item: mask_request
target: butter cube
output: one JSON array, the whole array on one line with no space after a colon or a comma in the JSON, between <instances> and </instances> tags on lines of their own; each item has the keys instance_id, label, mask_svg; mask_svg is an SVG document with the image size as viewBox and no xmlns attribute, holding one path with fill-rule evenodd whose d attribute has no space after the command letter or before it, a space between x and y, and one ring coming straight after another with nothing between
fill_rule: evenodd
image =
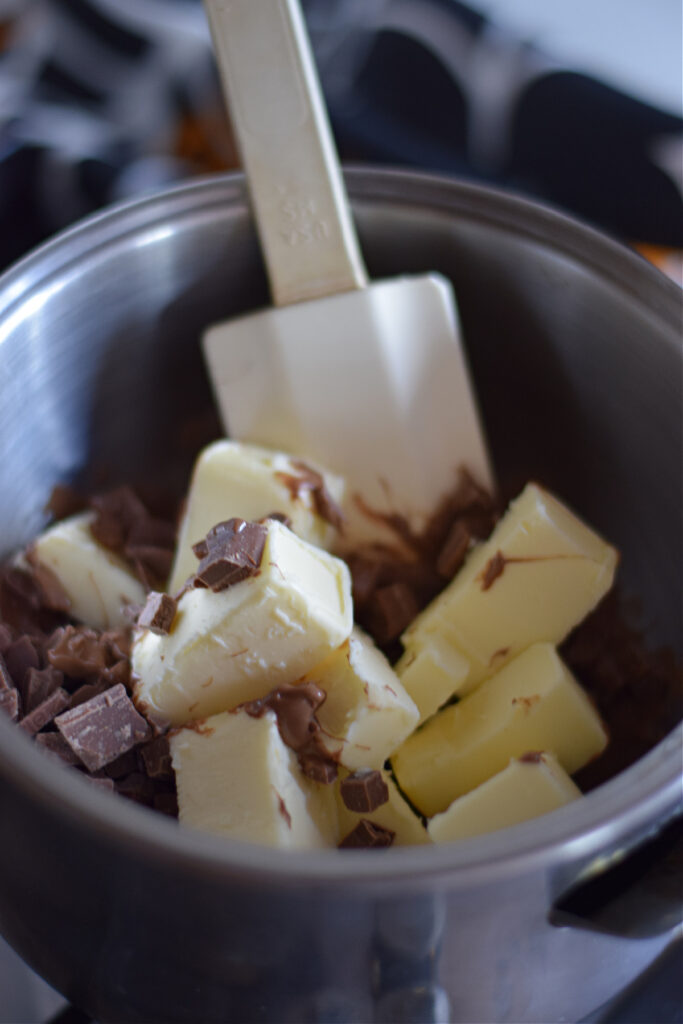
<instances>
[{"instance_id":1,"label":"butter cube","mask_svg":"<svg viewBox=\"0 0 683 1024\"><path fill-rule=\"evenodd\" d=\"M530 750L552 751L567 772L574 773L603 750L608 738L603 725L590 700L564 664L551 644L539 643L530 647L466 698L442 710L403 743L391 760L399 784L413 804L428 817L445 810L453 800L474 789L503 769L512 757L520 757Z\"/></svg>"},{"instance_id":2,"label":"butter cube","mask_svg":"<svg viewBox=\"0 0 683 1024\"><path fill-rule=\"evenodd\" d=\"M351 577L345 563L301 539L279 522L269 520L259 572L219 592L201 588L190 589L181 596L171 633L163 636L143 629L136 632L131 659L136 701L141 708L178 725L234 708L239 703L261 697L282 684L295 682L346 640L352 629Z\"/></svg>"},{"instance_id":3,"label":"butter cube","mask_svg":"<svg viewBox=\"0 0 683 1024\"><path fill-rule=\"evenodd\" d=\"M86 512L68 518L46 529L32 545L35 558L54 573L68 597L71 605L70 612L74 619L90 627L101 630L117 629L130 625L123 612L126 605L141 605L145 603L146 590L123 559L96 541L89 528L95 514Z\"/></svg>"},{"instance_id":4,"label":"butter cube","mask_svg":"<svg viewBox=\"0 0 683 1024\"><path fill-rule=\"evenodd\" d=\"M407 650L396 664L395 671L406 691L412 698L418 709L421 722L430 716L456 692L463 688L470 672L470 662L442 637L431 633L428 645Z\"/></svg>"},{"instance_id":5,"label":"butter cube","mask_svg":"<svg viewBox=\"0 0 683 1024\"><path fill-rule=\"evenodd\" d=\"M436 815L428 822L428 833L435 843L447 842L488 833L511 826L550 812L580 797L582 793L551 753L530 753L519 759L513 759L506 768L470 792L456 799L446 811Z\"/></svg>"},{"instance_id":6,"label":"butter cube","mask_svg":"<svg viewBox=\"0 0 683 1024\"><path fill-rule=\"evenodd\" d=\"M455 652L451 694L465 695L532 644L543 640L557 645L594 608L612 584L618 557L617 552L548 492L531 483L511 505L487 542L475 548L452 583L415 619L402 638L408 654L398 671L404 685L419 707L423 721L443 703L447 685L438 671L432 688L420 661L411 661L410 655L445 666L444 644ZM465 673L462 660L469 662Z\"/></svg>"},{"instance_id":7,"label":"butter cube","mask_svg":"<svg viewBox=\"0 0 683 1024\"><path fill-rule=\"evenodd\" d=\"M337 845L336 810L332 793L324 801L316 790L325 789L309 781L301 772L295 754L282 742L275 715L269 711L259 718L253 718L243 711L236 713L225 712L175 732L170 741L172 760L177 782L180 823L230 838L288 849L320 848Z\"/></svg>"},{"instance_id":8,"label":"butter cube","mask_svg":"<svg viewBox=\"0 0 683 1024\"><path fill-rule=\"evenodd\" d=\"M185 512L180 526L177 550L169 582L169 593L177 592L198 566L191 546L203 538L216 523L235 517L247 520L257 520L273 512L282 512L290 518L294 532L309 542L327 549L331 547L338 531L316 511L313 491L305 486L297 487L303 473L295 459L286 454L230 440L222 440L209 445L200 455L194 468ZM341 504L345 487L343 479L325 471L319 470L330 495L336 503Z\"/></svg>"},{"instance_id":9,"label":"butter cube","mask_svg":"<svg viewBox=\"0 0 683 1024\"><path fill-rule=\"evenodd\" d=\"M366 634L356 627L347 641L304 677L301 682L313 682L326 692L326 699L316 713L323 732L323 741L328 750L338 756L340 763L352 770L362 767L381 768L384 762L413 730L418 720L417 708L406 693L387 660Z\"/></svg>"},{"instance_id":10,"label":"butter cube","mask_svg":"<svg viewBox=\"0 0 683 1024\"><path fill-rule=\"evenodd\" d=\"M422 822L402 796L390 772L382 769L381 774L387 786L389 795L388 801L370 812L362 813L353 812L346 807L341 796L338 782L334 787L336 793L339 835L341 840L352 831L363 817L396 833L392 845L399 846L430 844L432 840Z\"/></svg>"}]
</instances>

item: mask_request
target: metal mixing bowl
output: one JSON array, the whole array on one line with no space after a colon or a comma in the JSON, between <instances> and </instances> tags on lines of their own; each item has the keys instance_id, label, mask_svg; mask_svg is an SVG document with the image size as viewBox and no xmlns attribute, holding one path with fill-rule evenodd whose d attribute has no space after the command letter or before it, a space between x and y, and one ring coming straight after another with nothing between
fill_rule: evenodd
<instances>
[{"instance_id":1,"label":"metal mixing bowl","mask_svg":"<svg viewBox=\"0 0 683 1024\"><path fill-rule=\"evenodd\" d=\"M101 1022L458 1020L504 1022L577 1020L614 994L671 942L681 918L676 899L635 903L605 921L552 916L553 903L576 881L601 872L662 828L681 806L681 737L675 732L640 762L583 799L553 814L500 833L437 848L289 854L201 835L90 786L74 773L55 767L6 721L0 721L0 930L33 967ZM655 642L680 645L681 541L681 389L680 292L631 251L559 214L519 198L438 178L356 169L346 176L365 255L373 277L437 269L452 279L459 299L467 346L497 469L503 482L540 478L621 548L623 588L641 598ZM177 422L203 412L211 401L197 342L206 324L266 303L266 286L241 176L201 180L107 211L55 239L0 278L0 518L3 550L9 551L38 532L52 484L106 464L111 478L161 476L181 486L189 468L174 447Z\"/></svg>"}]
</instances>

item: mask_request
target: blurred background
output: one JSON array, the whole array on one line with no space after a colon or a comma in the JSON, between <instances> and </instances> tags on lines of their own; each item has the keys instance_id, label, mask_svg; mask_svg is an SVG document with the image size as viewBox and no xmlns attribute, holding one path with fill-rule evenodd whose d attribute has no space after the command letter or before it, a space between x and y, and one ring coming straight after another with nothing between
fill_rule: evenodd
<instances>
[{"instance_id":1,"label":"blurred background","mask_svg":"<svg viewBox=\"0 0 683 1024\"><path fill-rule=\"evenodd\" d=\"M342 159L419 168L481 181L543 199L598 226L639 250L680 281L683 232L682 9L678 0L358 0L302 0ZM223 109L201 0L0 0L0 270L60 229L107 204L159 188L194 175L236 168L240 162ZM45 1022L65 1004L0 941L0 1023ZM59 1018L74 1023L85 1019L72 1009Z\"/></svg>"},{"instance_id":2,"label":"blurred background","mask_svg":"<svg viewBox=\"0 0 683 1024\"><path fill-rule=\"evenodd\" d=\"M681 0L392 0L302 0L342 159L416 167L496 184L550 201L636 246L675 276L679 273L683 240L682 30ZM0 0L0 269L51 234L101 206L193 175L237 167L239 161L223 111L201 0Z\"/></svg>"}]
</instances>

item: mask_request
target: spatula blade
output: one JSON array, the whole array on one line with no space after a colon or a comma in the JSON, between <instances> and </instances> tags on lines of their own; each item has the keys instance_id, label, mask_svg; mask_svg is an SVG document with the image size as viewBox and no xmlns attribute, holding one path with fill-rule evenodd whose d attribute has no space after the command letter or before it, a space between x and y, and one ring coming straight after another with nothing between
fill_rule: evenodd
<instances>
[{"instance_id":1,"label":"spatula blade","mask_svg":"<svg viewBox=\"0 0 683 1024\"><path fill-rule=\"evenodd\" d=\"M288 451L320 463L347 477L349 495L345 541L354 545L368 540L393 539L368 510L403 515L419 532L443 496L454 486L459 468L465 466L480 484L491 489L493 478L461 341L455 299L449 282L438 274L378 281L367 288L273 310L266 310L212 327L204 335L204 350L224 424L231 437Z\"/></svg>"}]
</instances>

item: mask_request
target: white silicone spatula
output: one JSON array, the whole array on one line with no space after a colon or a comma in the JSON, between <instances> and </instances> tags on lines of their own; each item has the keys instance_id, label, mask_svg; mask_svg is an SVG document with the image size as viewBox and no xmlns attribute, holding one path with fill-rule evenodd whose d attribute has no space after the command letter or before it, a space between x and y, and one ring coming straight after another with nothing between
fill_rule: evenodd
<instances>
[{"instance_id":1,"label":"white silicone spatula","mask_svg":"<svg viewBox=\"0 0 683 1024\"><path fill-rule=\"evenodd\" d=\"M348 478L350 496L346 539L351 543L378 538L384 528L365 509L401 514L419 531L443 495L455 485L458 467L465 466L482 485L492 488L491 470L460 340L455 301L449 282L437 274L398 278L368 284L298 0L205 0L225 93L246 172L275 307L209 328L204 339L205 354L226 430L236 439L286 450L320 463Z\"/></svg>"}]
</instances>

